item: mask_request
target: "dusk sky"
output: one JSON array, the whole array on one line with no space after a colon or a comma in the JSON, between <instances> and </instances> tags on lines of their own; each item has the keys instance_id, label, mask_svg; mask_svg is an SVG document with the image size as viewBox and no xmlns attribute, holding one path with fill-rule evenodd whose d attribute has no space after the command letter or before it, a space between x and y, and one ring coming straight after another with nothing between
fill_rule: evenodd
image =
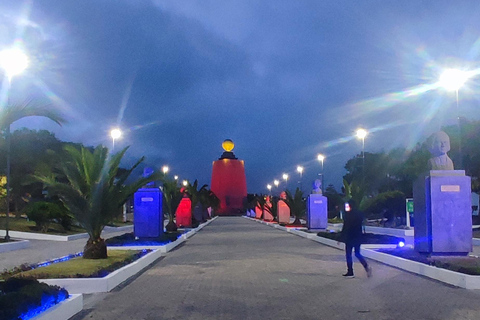
<instances>
[{"instance_id":1,"label":"dusk sky","mask_svg":"<svg viewBox=\"0 0 480 320\"><path fill-rule=\"evenodd\" d=\"M473 70L474 76L459 91L459 115L468 119L479 120L480 80L480 1L365 0L361 1L205 0L142 1L138 0L44 0L40 1L2 0L0 4L0 47L8 47L16 41L29 55L32 65L22 74L13 78L10 101L19 102L32 97L53 104L69 121L62 128L36 117L17 122L13 128L49 129L61 140L113 147L109 131L118 125L125 133L115 144L115 151L130 145L124 164L130 164L145 154L147 165L157 168L169 164L172 175L210 185L212 162L222 154L221 144L226 138L234 140L236 156L245 161L248 192L267 192L266 185L286 172L291 176L289 187L293 188L298 180L296 165L304 165L303 185L310 185L322 168L316 158L318 153L324 154L325 183L340 187L346 161L362 151L361 141L353 136L361 126L369 131L364 144L367 152L387 151L395 147L411 148L444 125L454 124L457 116L455 94L437 86L438 77L446 67Z\"/></svg>"}]
</instances>

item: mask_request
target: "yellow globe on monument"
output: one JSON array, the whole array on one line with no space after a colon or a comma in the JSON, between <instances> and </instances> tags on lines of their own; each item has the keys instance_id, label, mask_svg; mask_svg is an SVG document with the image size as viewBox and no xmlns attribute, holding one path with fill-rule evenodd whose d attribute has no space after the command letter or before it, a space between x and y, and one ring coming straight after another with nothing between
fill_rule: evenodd
<instances>
[{"instance_id":1,"label":"yellow globe on monument","mask_svg":"<svg viewBox=\"0 0 480 320\"><path fill-rule=\"evenodd\" d=\"M222 144L223 149L227 152L231 152L234 148L234 144L232 140L228 139L226 139Z\"/></svg>"}]
</instances>

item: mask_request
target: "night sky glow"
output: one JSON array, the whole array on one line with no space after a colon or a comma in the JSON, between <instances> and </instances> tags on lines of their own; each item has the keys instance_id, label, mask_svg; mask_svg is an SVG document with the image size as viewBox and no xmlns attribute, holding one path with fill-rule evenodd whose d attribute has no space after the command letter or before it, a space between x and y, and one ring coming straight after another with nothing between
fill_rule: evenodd
<instances>
[{"instance_id":1,"label":"night sky glow","mask_svg":"<svg viewBox=\"0 0 480 320\"><path fill-rule=\"evenodd\" d=\"M296 186L300 176L295 170L298 164L305 168L302 178L305 189L322 169L316 155L324 153L324 182L340 187L346 161L361 152L362 144L355 136L355 130L361 127L370 131L365 140L365 152L376 152L397 147L412 147L443 126L456 122L455 94L438 87L439 76L445 68L459 68L473 75L459 91L459 115L478 121L480 50L480 2L475 0L456 1L444 0L367 1L201 0L169 1L102 0L64 1L3 0L0 4L0 48L16 43L28 53L31 65L25 72L13 78L10 93L11 102L33 97L51 102L70 122L60 128L46 120L33 118L20 121L13 126L52 130L59 139L93 145L113 146L109 131L117 126L123 130L122 137L115 141L115 150L130 145L125 161L127 166L145 154L147 165L158 168L168 164L171 175L209 185L213 163L222 153L221 143L227 138L235 142L235 156L245 161L248 192L267 192L266 185L288 172L290 189Z\"/></svg>"}]
</instances>

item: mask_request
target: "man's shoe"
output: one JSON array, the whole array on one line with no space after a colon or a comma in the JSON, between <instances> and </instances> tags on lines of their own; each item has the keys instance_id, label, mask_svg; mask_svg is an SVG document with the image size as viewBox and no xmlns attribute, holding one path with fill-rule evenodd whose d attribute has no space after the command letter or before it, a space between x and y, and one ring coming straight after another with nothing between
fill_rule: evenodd
<instances>
[{"instance_id":1,"label":"man's shoe","mask_svg":"<svg viewBox=\"0 0 480 320\"><path fill-rule=\"evenodd\" d=\"M349 272L346 272L348 273L341 275L345 278L353 278L355 277L353 273Z\"/></svg>"},{"instance_id":2,"label":"man's shoe","mask_svg":"<svg viewBox=\"0 0 480 320\"><path fill-rule=\"evenodd\" d=\"M369 265L366 269L367 277L370 278L372 277L372 269Z\"/></svg>"}]
</instances>

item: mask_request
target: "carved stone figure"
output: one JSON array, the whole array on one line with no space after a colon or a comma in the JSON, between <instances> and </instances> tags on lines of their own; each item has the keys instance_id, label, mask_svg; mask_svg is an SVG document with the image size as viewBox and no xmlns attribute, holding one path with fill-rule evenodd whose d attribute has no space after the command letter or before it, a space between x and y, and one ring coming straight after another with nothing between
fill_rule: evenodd
<instances>
[{"instance_id":1,"label":"carved stone figure","mask_svg":"<svg viewBox=\"0 0 480 320\"><path fill-rule=\"evenodd\" d=\"M444 131L440 131L433 134L429 139L428 143L430 151L432 155L428 162L428 166L429 170L454 170L454 166L452 161L447 154L448 151L450 151L450 140L448 135Z\"/></svg>"},{"instance_id":2,"label":"carved stone figure","mask_svg":"<svg viewBox=\"0 0 480 320\"><path fill-rule=\"evenodd\" d=\"M321 180L317 179L313 182L313 187L312 194L322 194L322 184Z\"/></svg>"}]
</instances>

